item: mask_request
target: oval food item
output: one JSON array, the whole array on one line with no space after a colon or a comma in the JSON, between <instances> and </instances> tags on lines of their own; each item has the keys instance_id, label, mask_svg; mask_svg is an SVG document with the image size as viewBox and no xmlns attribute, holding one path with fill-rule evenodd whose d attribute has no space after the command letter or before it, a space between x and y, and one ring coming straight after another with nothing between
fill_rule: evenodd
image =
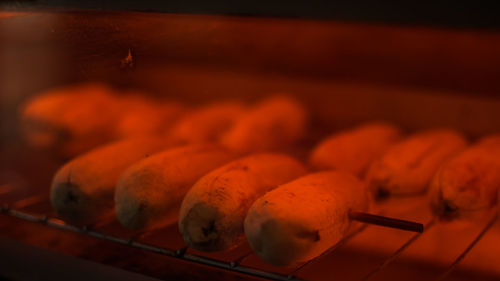
<instances>
[{"instance_id":1,"label":"oval food item","mask_svg":"<svg viewBox=\"0 0 500 281\"><path fill-rule=\"evenodd\" d=\"M289 97L283 96L275 96L262 101L237 120L233 127L224 134L221 138L221 143L228 148L238 153L243 154L270 151L277 150L281 150L295 143L305 135L308 117L305 108L295 100Z\"/></svg>"},{"instance_id":2,"label":"oval food item","mask_svg":"<svg viewBox=\"0 0 500 281\"><path fill-rule=\"evenodd\" d=\"M257 255L270 264L281 266L291 265L307 261L318 256L329 248L334 245L347 234L352 224L349 215L350 210L363 211L369 209L370 199L368 191L363 183L351 174L340 171L330 171L310 174L280 186L256 200L249 210L244 222L244 231L250 245Z\"/></svg>"},{"instance_id":3,"label":"oval food item","mask_svg":"<svg viewBox=\"0 0 500 281\"><path fill-rule=\"evenodd\" d=\"M226 150L218 146L210 144L193 144L169 149L153 155L131 166L120 178L115 193L115 209L118 220L125 226L132 229L141 229L162 227L178 220L179 209L183 198L191 186L206 173L232 160L233 156Z\"/></svg>"},{"instance_id":4,"label":"oval food item","mask_svg":"<svg viewBox=\"0 0 500 281\"><path fill-rule=\"evenodd\" d=\"M117 138L121 138L144 135L165 135L185 111L184 107L180 103L168 101L155 100L151 98L146 98L144 94L140 95L136 93L120 97L119 101L121 109L121 113L115 129Z\"/></svg>"},{"instance_id":5,"label":"oval food item","mask_svg":"<svg viewBox=\"0 0 500 281\"><path fill-rule=\"evenodd\" d=\"M172 128L169 135L172 139L181 143L203 143L216 141L223 133L229 129L238 118L242 115L245 110L244 105L238 102L216 102L190 111L180 118Z\"/></svg>"},{"instance_id":6,"label":"oval food item","mask_svg":"<svg viewBox=\"0 0 500 281\"><path fill-rule=\"evenodd\" d=\"M184 198L179 215L179 228L186 242L190 247L204 251L220 251L236 246L244 239L243 222L247 212L251 205L256 199L279 185L306 174L306 168L295 159L283 154L265 153L267 154L257 154L233 161L209 173L196 182Z\"/></svg>"},{"instance_id":7,"label":"oval food item","mask_svg":"<svg viewBox=\"0 0 500 281\"><path fill-rule=\"evenodd\" d=\"M467 143L464 137L460 134L452 130L444 129L438 129L434 130L429 130L417 133L405 139L391 147L382 157L372 163L366 175L366 181L370 190L373 192L376 197L382 198L393 195L412 195L424 193L428 187L432 177L442 164L453 156L465 149Z\"/></svg>"},{"instance_id":8,"label":"oval food item","mask_svg":"<svg viewBox=\"0 0 500 281\"><path fill-rule=\"evenodd\" d=\"M484 214L497 204L497 196L500 185L500 136L496 136L486 137L453 158L439 169L433 178L430 189L430 202L433 213L443 220L450 220L463 218L468 219L473 219Z\"/></svg>"},{"instance_id":9,"label":"oval food item","mask_svg":"<svg viewBox=\"0 0 500 281\"><path fill-rule=\"evenodd\" d=\"M75 85L47 91L31 98L20 108L21 129L25 139L29 145L40 148L57 150L62 156L70 157L88 150L93 147L111 140L113 136L111 132L119 114L119 110L115 105L117 100L112 94L112 90L104 84L87 84Z\"/></svg>"},{"instance_id":10,"label":"oval food item","mask_svg":"<svg viewBox=\"0 0 500 281\"><path fill-rule=\"evenodd\" d=\"M309 160L310 165L313 169L320 170L336 169L347 171L359 176L362 176L372 161L379 157L393 144L401 138L401 131L396 127L387 123L378 122L374 123L368 123L350 130L343 131L332 135L319 143L312 151Z\"/></svg>"},{"instance_id":11,"label":"oval food item","mask_svg":"<svg viewBox=\"0 0 500 281\"><path fill-rule=\"evenodd\" d=\"M147 154L166 148L170 145L164 138L152 137L138 137L114 142L101 147L96 148L70 161L58 170L53 179L50 192L51 200L52 205L58 215L64 219L82 223L89 223L102 216L112 210L114 190L119 177L127 167L147 156Z\"/></svg>"}]
</instances>

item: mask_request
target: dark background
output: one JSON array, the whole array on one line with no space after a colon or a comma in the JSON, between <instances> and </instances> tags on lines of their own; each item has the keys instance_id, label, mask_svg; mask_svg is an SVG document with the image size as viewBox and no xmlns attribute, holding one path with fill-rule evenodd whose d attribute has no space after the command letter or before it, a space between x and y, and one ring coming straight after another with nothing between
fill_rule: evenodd
<instances>
[{"instance_id":1,"label":"dark background","mask_svg":"<svg viewBox=\"0 0 500 281\"><path fill-rule=\"evenodd\" d=\"M178 13L217 14L247 16L272 17L303 18L364 22L375 22L431 26L443 26L457 28L475 28L498 29L500 25L499 10L496 6L495 1L442 1L406 1L340 0L326 1L322 0L300 1L241 1L219 0L186 0L182 1L154 0L30 0L20 1L0 0L0 7L12 9L47 8L63 8L148 11Z\"/></svg>"}]
</instances>

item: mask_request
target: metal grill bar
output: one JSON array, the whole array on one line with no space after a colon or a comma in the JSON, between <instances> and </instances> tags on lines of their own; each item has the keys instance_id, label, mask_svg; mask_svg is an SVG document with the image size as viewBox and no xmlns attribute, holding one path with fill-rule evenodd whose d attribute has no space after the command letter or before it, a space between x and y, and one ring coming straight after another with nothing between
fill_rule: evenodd
<instances>
[{"instance_id":1,"label":"metal grill bar","mask_svg":"<svg viewBox=\"0 0 500 281\"><path fill-rule=\"evenodd\" d=\"M246 253L240 257L235 260L230 262L230 264L233 268L234 267L238 265L245 259L253 253L254 252L250 250L250 251Z\"/></svg>"},{"instance_id":2,"label":"metal grill bar","mask_svg":"<svg viewBox=\"0 0 500 281\"><path fill-rule=\"evenodd\" d=\"M182 248L175 251L176 256L180 257L184 256L188 249L188 247L186 246Z\"/></svg>"},{"instance_id":3,"label":"metal grill bar","mask_svg":"<svg viewBox=\"0 0 500 281\"><path fill-rule=\"evenodd\" d=\"M484 236L491 228L494 225L498 218L498 214L496 211L495 213L482 230L469 245L456 259L448 268L447 270L436 279L436 281L441 281L446 279L449 275L449 274L455 270L457 266L466 256L473 248Z\"/></svg>"},{"instance_id":4,"label":"metal grill bar","mask_svg":"<svg viewBox=\"0 0 500 281\"><path fill-rule=\"evenodd\" d=\"M413 236L384 261L365 276L362 280L363 281L369 280L371 278L377 273L394 261L399 255L401 253L406 249L413 243L434 224L436 219L432 218L429 222L425 224L424 228L424 232L418 233Z\"/></svg>"},{"instance_id":5,"label":"metal grill bar","mask_svg":"<svg viewBox=\"0 0 500 281\"><path fill-rule=\"evenodd\" d=\"M35 215L11 209L8 205L0 207L0 212L4 213L17 218L32 222L40 223L63 230L84 234L100 239L102 239L116 243L133 247L179 259L197 263L249 275L272 280L287 281L289 280L302 281L295 278L290 279L288 276L280 274L243 266L209 258L201 256L189 254L185 254L186 247L177 251L137 242L130 239L123 239L108 235L88 229L87 227L79 227L68 224L61 220L44 216Z\"/></svg>"}]
</instances>

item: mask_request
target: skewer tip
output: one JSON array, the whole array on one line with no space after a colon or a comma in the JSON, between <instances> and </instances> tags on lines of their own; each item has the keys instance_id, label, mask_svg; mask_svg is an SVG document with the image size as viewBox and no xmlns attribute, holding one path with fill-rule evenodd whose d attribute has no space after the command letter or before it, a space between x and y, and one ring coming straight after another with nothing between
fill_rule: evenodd
<instances>
[{"instance_id":1,"label":"skewer tip","mask_svg":"<svg viewBox=\"0 0 500 281\"><path fill-rule=\"evenodd\" d=\"M372 214L363 212L359 212L351 211L349 217L353 220L376 225L398 229L420 233L424 232L424 225L420 223L411 221L398 219L389 217Z\"/></svg>"}]
</instances>

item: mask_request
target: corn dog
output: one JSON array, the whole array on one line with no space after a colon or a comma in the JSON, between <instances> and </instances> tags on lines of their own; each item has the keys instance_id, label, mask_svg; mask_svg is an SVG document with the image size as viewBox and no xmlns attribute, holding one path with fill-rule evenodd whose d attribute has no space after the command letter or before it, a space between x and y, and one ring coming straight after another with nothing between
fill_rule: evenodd
<instances>
[{"instance_id":1,"label":"corn dog","mask_svg":"<svg viewBox=\"0 0 500 281\"><path fill-rule=\"evenodd\" d=\"M163 135L172 127L175 121L177 121L184 111L183 105L175 102L155 101L152 99L145 98L136 94L130 95L121 97L119 101L122 113L115 127L117 138L145 135L153 135L151 134Z\"/></svg>"},{"instance_id":2,"label":"corn dog","mask_svg":"<svg viewBox=\"0 0 500 281\"><path fill-rule=\"evenodd\" d=\"M337 133L325 139L316 146L311 153L309 160L310 166L317 170L338 169L347 171L359 176L362 176L371 162L382 155L390 146L400 139L401 135L399 129L389 124L383 123L369 123L348 131Z\"/></svg>"},{"instance_id":3,"label":"corn dog","mask_svg":"<svg viewBox=\"0 0 500 281\"><path fill-rule=\"evenodd\" d=\"M362 211L369 209L369 194L363 183L350 174L339 171L323 172L310 174L280 186L255 201L248 212L244 222L244 231L249 242L255 253L267 262L276 265L283 266L290 265L309 260L317 256L338 242L349 231L351 224L349 217L349 210Z\"/></svg>"},{"instance_id":4,"label":"corn dog","mask_svg":"<svg viewBox=\"0 0 500 281\"><path fill-rule=\"evenodd\" d=\"M370 190L377 196L381 198L393 195L413 195L423 193L427 190L431 179L434 174L438 169L440 165L465 148L467 143L463 136L454 131L445 129L437 129L417 133L398 143L393 146L380 158L372 163L366 176L366 180Z\"/></svg>"},{"instance_id":5,"label":"corn dog","mask_svg":"<svg viewBox=\"0 0 500 281\"><path fill-rule=\"evenodd\" d=\"M143 158L148 154L169 146L168 142L164 138L150 137L138 137L115 142L94 149L85 154L78 157L69 162L59 169L55 175L51 187L50 195L52 205L56 212L64 219L84 223L89 223L108 212L112 209L114 189L121 173L129 166L135 162Z\"/></svg>"},{"instance_id":6,"label":"corn dog","mask_svg":"<svg viewBox=\"0 0 500 281\"><path fill-rule=\"evenodd\" d=\"M430 201L432 210L437 216L443 220L462 219L460 218L473 219L482 215L496 205L497 201L497 195L500 184L500 135L495 135L483 139L453 158L447 163L440 168L433 178L430 190Z\"/></svg>"},{"instance_id":7,"label":"corn dog","mask_svg":"<svg viewBox=\"0 0 500 281\"><path fill-rule=\"evenodd\" d=\"M172 139L182 143L202 143L216 141L220 136L222 134L229 129L237 118L245 111L245 107L241 103L235 102L220 102L207 105L193 110L178 120L171 130L169 135Z\"/></svg>"},{"instance_id":8,"label":"corn dog","mask_svg":"<svg viewBox=\"0 0 500 281\"><path fill-rule=\"evenodd\" d=\"M243 224L246 213L253 202L265 193L279 185L305 174L306 170L300 162L286 155L266 153L268 154L257 154L236 160L213 171L198 180L185 197L182 204L179 217L179 229L188 245L196 249L206 251L216 251L228 249L237 245L244 239Z\"/></svg>"},{"instance_id":9,"label":"corn dog","mask_svg":"<svg viewBox=\"0 0 500 281\"><path fill-rule=\"evenodd\" d=\"M224 149L214 145L204 144L195 144L169 149L153 155L131 166L120 178L115 193L115 207L117 218L124 226L134 229L155 228L167 225L176 221L178 217L178 212L182 199L192 185L201 177L208 172L224 164L232 159L232 155Z\"/></svg>"},{"instance_id":10,"label":"corn dog","mask_svg":"<svg viewBox=\"0 0 500 281\"><path fill-rule=\"evenodd\" d=\"M33 98L25 103L20 110L22 130L25 140L32 146L40 148L58 150L62 156L70 157L87 150L95 146L112 140L111 128L117 117L119 112L117 108L113 106L115 99L111 93L111 89L104 85L98 84L84 84L47 91Z\"/></svg>"},{"instance_id":11,"label":"corn dog","mask_svg":"<svg viewBox=\"0 0 500 281\"><path fill-rule=\"evenodd\" d=\"M295 143L304 136L306 130L307 120L307 116L306 111L303 106L293 99L285 96L276 96L264 100L240 118L228 132L222 136L221 143L231 150L241 154L269 151L281 149Z\"/></svg>"}]
</instances>

